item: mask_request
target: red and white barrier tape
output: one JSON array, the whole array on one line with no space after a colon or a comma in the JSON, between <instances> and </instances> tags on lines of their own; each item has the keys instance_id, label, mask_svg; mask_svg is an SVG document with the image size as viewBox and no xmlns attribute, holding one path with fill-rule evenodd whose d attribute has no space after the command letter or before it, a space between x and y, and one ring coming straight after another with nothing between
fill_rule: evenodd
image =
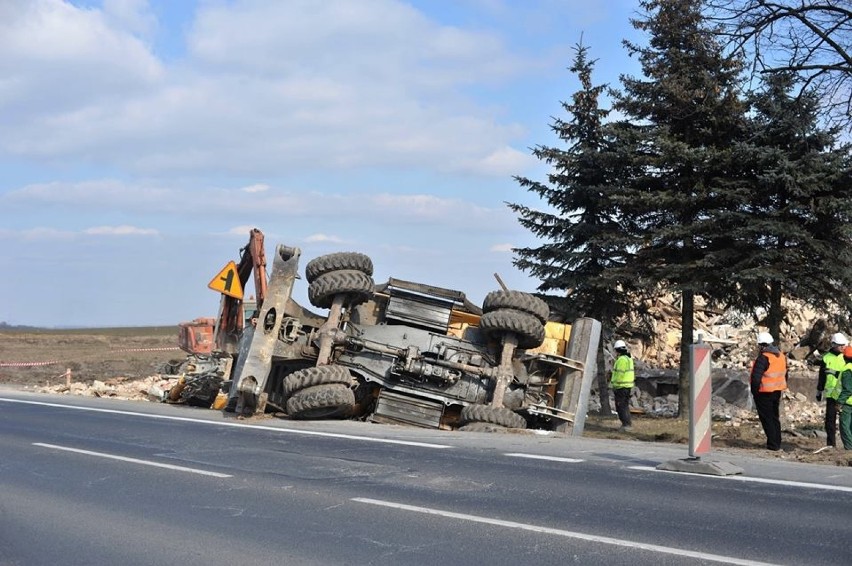
<instances>
[{"instance_id":1,"label":"red and white barrier tape","mask_svg":"<svg viewBox=\"0 0 852 566\"><path fill-rule=\"evenodd\" d=\"M137 348L123 349L109 350L112 352L133 352L156 351L169 351L180 350L180 347L162 347L158 348Z\"/></svg>"},{"instance_id":2,"label":"red and white barrier tape","mask_svg":"<svg viewBox=\"0 0 852 566\"><path fill-rule=\"evenodd\" d=\"M0 362L0 367L22 367L41 366L52 365L62 363L58 361L48 361L46 362Z\"/></svg>"}]
</instances>

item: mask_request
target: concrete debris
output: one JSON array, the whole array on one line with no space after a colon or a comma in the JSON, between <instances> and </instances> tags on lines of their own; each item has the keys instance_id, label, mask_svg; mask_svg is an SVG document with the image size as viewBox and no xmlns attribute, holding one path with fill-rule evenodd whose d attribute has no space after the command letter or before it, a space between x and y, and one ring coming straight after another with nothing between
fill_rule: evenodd
<instances>
[{"instance_id":1,"label":"concrete debris","mask_svg":"<svg viewBox=\"0 0 852 566\"><path fill-rule=\"evenodd\" d=\"M53 386L48 385L39 388L40 392L102 397L126 400L143 400L210 407L216 397L224 380L224 376L230 373L231 356L214 356L190 355L185 362L178 367L170 368L168 374L158 374L136 379L125 377L116 377L105 381L95 380L90 383L78 382Z\"/></svg>"},{"instance_id":2,"label":"concrete debris","mask_svg":"<svg viewBox=\"0 0 852 566\"><path fill-rule=\"evenodd\" d=\"M708 306L701 297L696 297L693 341L700 339L713 347L713 369L747 373L756 354L755 341L758 332L767 328L759 323L765 320L766 312L761 309L751 314L734 311L718 311ZM638 320L626 319L617 324L616 337L627 340L637 364L637 368L677 368L680 360L679 348L681 337L679 296L670 295L659 299L649 307L651 313L653 336L647 340L631 337L640 326ZM827 322L829 317L801 304L784 299L781 306L786 310L786 321L781 325L780 348L788 353L791 376L797 377L815 373L813 365L827 349L830 334L836 331L849 332L845 329L832 329Z\"/></svg>"},{"instance_id":3,"label":"concrete debris","mask_svg":"<svg viewBox=\"0 0 852 566\"><path fill-rule=\"evenodd\" d=\"M173 384L177 382L178 376L157 375L141 378L116 377L105 381L95 380L91 382L73 382L69 385L64 384L43 386L37 389L41 392L74 395L104 397L127 400L148 400L153 392L157 401L162 400L162 392L171 388Z\"/></svg>"}]
</instances>

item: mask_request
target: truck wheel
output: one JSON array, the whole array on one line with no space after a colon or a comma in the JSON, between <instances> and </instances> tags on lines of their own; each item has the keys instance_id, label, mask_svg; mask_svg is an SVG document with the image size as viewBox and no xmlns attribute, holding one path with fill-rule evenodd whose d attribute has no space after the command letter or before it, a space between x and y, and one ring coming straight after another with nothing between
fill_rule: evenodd
<instances>
[{"instance_id":1,"label":"truck wheel","mask_svg":"<svg viewBox=\"0 0 852 566\"><path fill-rule=\"evenodd\" d=\"M335 295L346 294L346 305L351 307L367 301L372 295L374 286L373 279L368 275L358 270L339 270L329 272L322 275L309 285L308 296L310 303L317 308L329 308L333 302Z\"/></svg>"},{"instance_id":2,"label":"truck wheel","mask_svg":"<svg viewBox=\"0 0 852 566\"><path fill-rule=\"evenodd\" d=\"M373 272L373 264L371 259L367 256L363 254L355 252L341 252L320 256L307 263L305 270L305 275L309 284L314 282L317 278L332 271L349 270L359 271L368 276L372 276Z\"/></svg>"},{"instance_id":3,"label":"truck wheel","mask_svg":"<svg viewBox=\"0 0 852 566\"><path fill-rule=\"evenodd\" d=\"M482 309L484 313L495 311L501 309L510 309L527 313L533 315L540 321L545 324L548 320L550 315L550 309L546 302L531 294L518 291L508 290L499 290L488 293L483 302Z\"/></svg>"},{"instance_id":4,"label":"truck wheel","mask_svg":"<svg viewBox=\"0 0 852 566\"><path fill-rule=\"evenodd\" d=\"M329 384L342 384L348 386L352 384L353 378L346 367L338 365L324 365L326 366L310 367L295 371L284 378L282 385L282 395L284 399L288 399L292 395L298 391L313 386Z\"/></svg>"},{"instance_id":5,"label":"truck wheel","mask_svg":"<svg viewBox=\"0 0 852 566\"><path fill-rule=\"evenodd\" d=\"M544 324L535 316L528 313L510 309L500 309L483 314L478 325L486 334L495 338L499 338L506 333L513 333L517 338L519 348L523 349L536 348L543 343L545 335Z\"/></svg>"},{"instance_id":6,"label":"truck wheel","mask_svg":"<svg viewBox=\"0 0 852 566\"><path fill-rule=\"evenodd\" d=\"M354 394L350 388L341 384L325 384L310 387L301 390L292 395L286 404L287 413L290 418L303 420L318 419L336 419L349 417L353 413L355 406Z\"/></svg>"},{"instance_id":7,"label":"truck wheel","mask_svg":"<svg viewBox=\"0 0 852 566\"><path fill-rule=\"evenodd\" d=\"M473 423L485 423L503 426L509 428L526 428L526 420L520 415L505 407L496 408L489 405L476 404L465 406L461 411L460 418L462 423L466 425Z\"/></svg>"}]
</instances>

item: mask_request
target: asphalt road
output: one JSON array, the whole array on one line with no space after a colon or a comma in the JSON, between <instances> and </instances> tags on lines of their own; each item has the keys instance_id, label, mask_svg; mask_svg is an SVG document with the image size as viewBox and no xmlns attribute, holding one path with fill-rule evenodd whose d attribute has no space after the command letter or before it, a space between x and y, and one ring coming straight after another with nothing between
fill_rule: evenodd
<instances>
[{"instance_id":1,"label":"asphalt road","mask_svg":"<svg viewBox=\"0 0 852 566\"><path fill-rule=\"evenodd\" d=\"M484 434L426 430L356 422L294 422L278 419L238 421L219 412L156 404L36 395L0 390L0 565L174 565L242 563L311 565L584 564L630 565L689 564L848 564L852 527L852 469L710 455L743 468L744 474L724 477L657 471L658 463L687 457L685 446L596 440L527 434Z\"/></svg>"}]
</instances>

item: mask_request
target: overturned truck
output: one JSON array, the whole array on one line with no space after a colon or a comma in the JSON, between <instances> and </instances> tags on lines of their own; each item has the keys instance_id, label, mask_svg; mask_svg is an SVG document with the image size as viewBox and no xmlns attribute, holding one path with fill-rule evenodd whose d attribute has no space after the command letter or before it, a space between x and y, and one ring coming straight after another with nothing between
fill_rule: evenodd
<instances>
[{"instance_id":1,"label":"overturned truck","mask_svg":"<svg viewBox=\"0 0 852 566\"><path fill-rule=\"evenodd\" d=\"M549 321L549 307L534 295L505 289L488 293L481 308L469 302L462 292L396 279L377 285L373 281L373 263L367 255L353 252L335 253L314 258L304 266L311 306L329 311L323 317L299 305L292 297L301 254L298 248L279 245L276 249L264 299L253 326L244 329L230 379L223 388L229 396L225 410L244 418L273 407L294 419L358 418L426 427L488 431L512 428L541 428L582 433L601 325L593 319L579 319L571 326Z\"/></svg>"}]
</instances>

